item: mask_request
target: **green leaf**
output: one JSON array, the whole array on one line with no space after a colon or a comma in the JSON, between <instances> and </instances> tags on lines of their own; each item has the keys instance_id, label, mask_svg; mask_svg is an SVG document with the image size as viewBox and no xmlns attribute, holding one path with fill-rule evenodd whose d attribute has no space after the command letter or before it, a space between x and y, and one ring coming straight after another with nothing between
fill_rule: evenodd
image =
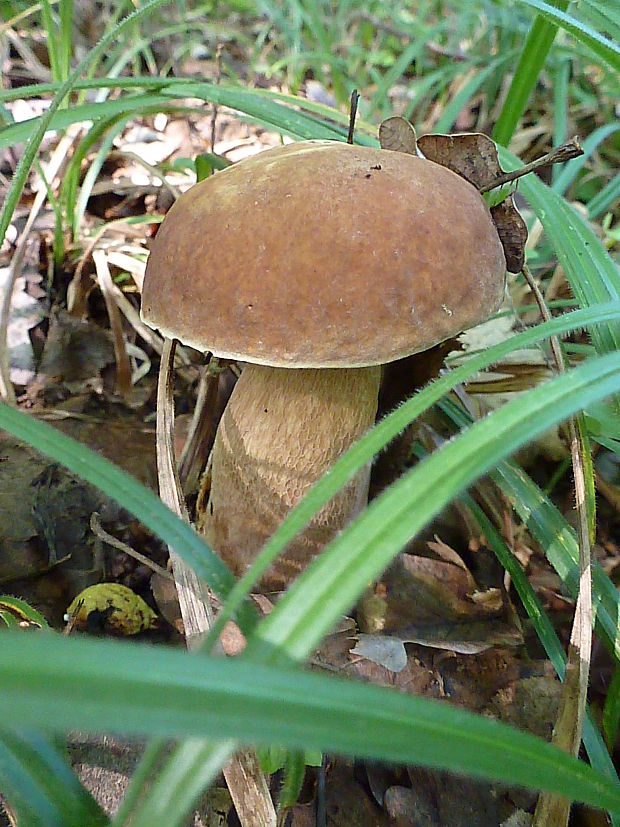
<instances>
[{"instance_id":1,"label":"green leaf","mask_svg":"<svg viewBox=\"0 0 620 827\"><path fill-rule=\"evenodd\" d=\"M541 788L609 810L620 810L620 786L571 756L529 734L438 702L296 669L267 667L240 659L202 658L177 650L116 642L5 633L3 639L3 669L0 675L0 712L2 720L60 730L69 728L167 736L232 738L245 743L267 744L275 741L294 749L316 748L339 754L366 756L383 760L421 764L464 772L470 775Z\"/></svg>"}]
</instances>

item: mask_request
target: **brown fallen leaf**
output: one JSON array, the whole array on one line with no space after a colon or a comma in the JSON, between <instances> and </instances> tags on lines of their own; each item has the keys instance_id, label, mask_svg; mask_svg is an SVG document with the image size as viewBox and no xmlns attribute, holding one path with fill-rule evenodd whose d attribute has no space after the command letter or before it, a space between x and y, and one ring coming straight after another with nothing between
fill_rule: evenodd
<instances>
[{"instance_id":1,"label":"brown fallen leaf","mask_svg":"<svg viewBox=\"0 0 620 827\"><path fill-rule=\"evenodd\" d=\"M479 190L491 184L504 173L500 165L496 145L492 140L482 133L466 133L453 135L425 135L418 139L418 147L426 158L447 167L467 180ZM491 208L491 214L504 248L508 272L518 272L523 268L525 244L527 240L527 227L515 206L512 197L508 196L500 203Z\"/></svg>"},{"instance_id":2,"label":"brown fallen leaf","mask_svg":"<svg viewBox=\"0 0 620 827\"><path fill-rule=\"evenodd\" d=\"M380 124L379 131L379 140L382 149L402 152L413 155L417 155L416 133L414 128L408 121L401 117L396 116L386 119Z\"/></svg>"}]
</instances>

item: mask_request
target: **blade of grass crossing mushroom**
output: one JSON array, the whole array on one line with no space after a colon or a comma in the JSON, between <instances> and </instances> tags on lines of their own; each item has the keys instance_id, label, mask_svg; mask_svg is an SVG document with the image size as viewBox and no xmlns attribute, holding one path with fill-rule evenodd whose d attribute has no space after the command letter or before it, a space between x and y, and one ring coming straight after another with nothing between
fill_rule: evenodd
<instances>
[{"instance_id":1,"label":"blade of grass crossing mushroom","mask_svg":"<svg viewBox=\"0 0 620 827\"><path fill-rule=\"evenodd\" d=\"M559 335L582 324L589 325L593 319L620 319L620 303L608 304L606 312L602 306L574 312L532 328L484 351L433 382L383 419L340 458L331 469L290 513L278 528L248 570L236 583L220 613L205 645L211 646L219 635L227 619L231 617L259 577L291 539L332 496L349 479L379 451L402 431L407 425L458 384L477 372L499 361L511 352L541 340L554 333Z\"/></svg>"},{"instance_id":2,"label":"blade of grass crossing mushroom","mask_svg":"<svg viewBox=\"0 0 620 827\"><path fill-rule=\"evenodd\" d=\"M248 641L249 655L282 658L281 646L289 658L303 658L359 596L367 585L385 568L406 542L455 496L508 455L556 422L564 420L591 400L603 397L620 389L620 352L591 360L508 403L477 423L406 474L370 504L366 511L342 531L288 590L269 616L262 621Z\"/></svg>"},{"instance_id":3,"label":"blade of grass crossing mushroom","mask_svg":"<svg viewBox=\"0 0 620 827\"><path fill-rule=\"evenodd\" d=\"M157 449L158 471L161 498L183 521L190 523L178 475L174 449L174 403L172 381L172 370L176 341L165 338L160 365L157 402ZM276 814L266 781L255 756L250 750L243 750L230 760L223 769L227 784L243 827L260 827L276 824ZM204 633L213 625L213 615L208 592L205 585L174 549L169 548L185 631L186 643L190 650L199 648ZM176 767L187 749L187 743L177 747L167 763L167 767Z\"/></svg>"}]
</instances>

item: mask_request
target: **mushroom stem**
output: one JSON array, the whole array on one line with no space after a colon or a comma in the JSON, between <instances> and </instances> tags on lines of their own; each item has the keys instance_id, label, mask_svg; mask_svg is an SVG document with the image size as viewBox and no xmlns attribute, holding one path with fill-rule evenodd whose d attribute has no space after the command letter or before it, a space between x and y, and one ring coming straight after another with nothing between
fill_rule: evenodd
<instances>
[{"instance_id":1,"label":"mushroom stem","mask_svg":"<svg viewBox=\"0 0 620 827\"><path fill-rule=\"evenodd\" d=\"M346 449L375 422L381 367L329 369L286 369L247 364L237 382L218 428L213 451L211 491L205 513L199 517L199 529L237 575L243 573L290 510ZM264 575L260 585L267 589L283 589L366 504L370 471L369 467L363 469L325 506Z\"/></svg>"}]
</instances>

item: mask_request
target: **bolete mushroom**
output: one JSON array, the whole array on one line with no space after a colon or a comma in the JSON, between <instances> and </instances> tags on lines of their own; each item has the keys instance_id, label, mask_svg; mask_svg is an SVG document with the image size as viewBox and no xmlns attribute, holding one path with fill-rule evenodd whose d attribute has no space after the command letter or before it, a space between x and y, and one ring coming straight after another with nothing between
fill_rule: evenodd
<instances>
[{"instance_id":1,"label":"bolete mushroom","mask_svg":"<svg viewBox=\"0 0 620 827\"><path fill-rule=\"evenodd\" d=\"M503 302L506 264L503 249L485 202L474 186L452 171L433 162L405 153L324 141L310 141L276 148L241 162L192 187L172 206L153 243L144 281L142 315L152 327L195 348L245 364L220 423L214 444L209 501L199 526L209 542L237 574L245 570L285 515L346 449L374 423L382 364L425 350L488 318ZM262 579L264 588L283 588L361 508L367 500L369 468L363 470L318 514Z\"/></svg>"}]
</instances>

